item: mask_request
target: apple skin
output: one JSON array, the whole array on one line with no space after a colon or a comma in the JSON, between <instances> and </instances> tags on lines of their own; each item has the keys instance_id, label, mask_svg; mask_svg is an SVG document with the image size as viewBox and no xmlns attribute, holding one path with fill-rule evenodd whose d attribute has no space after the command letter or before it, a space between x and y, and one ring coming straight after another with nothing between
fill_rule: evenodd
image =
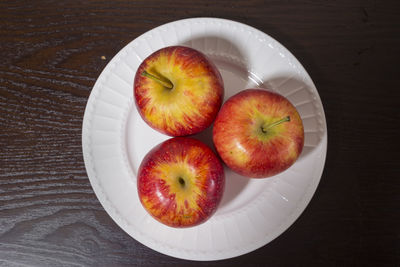
<instances>
[{"instance_id":1,"label":"apple skin","mask_svg":"<svg viewBox=\"0 0 400 267\"><path fill-rule=\"evenodd\" d=\"M179 228L195 226L204 222L212 216L218 207L224 191L225 181L225 176L222 163L210 148L200 141L186 137L176 137L165 141L155 147L146 155L141 164L138 171L138 178L137 183L139 198L143 206L147 211L151 215L160 222L166 225Z\"/></svg>"},{"instance_id":2,"label":"apple skin","mask_svg":"<svg viewBox=\"0 0 400 267\"><path fill-rule=\"evenodd\" d=\"M136 73L134 81L134 94L136 106L141 116L147 124L154 129L170 136L182 136L191 135L200 132L212 124L222 104L224 93L223 81L220 73L214 64L202 53L192 48L180 46L172 46L158 50L145 59L139 67ZM156 81L142 75L144 71L159 77L162 80L172 82L173 88L169 89Z\"/></svg>"},{"instance_id":3,"label":"apple skin","mask_svg":"<svg viewBox=\"0 0 400 267\"><path fill-rule=\"evenodd\" d=\"M263 178L275 175L287 169L296 161L302 150L304 143L304 131L302 121L295 107L284 97L276 93L261 89L246 89L231 97L223 104L214 124L213 131L213 141L218 153L227 166L236 172L244 176L255 178ZM271 124L279 121L289 115L290 121L285 121L273 126Z\"/></svg>"}]
</instances>

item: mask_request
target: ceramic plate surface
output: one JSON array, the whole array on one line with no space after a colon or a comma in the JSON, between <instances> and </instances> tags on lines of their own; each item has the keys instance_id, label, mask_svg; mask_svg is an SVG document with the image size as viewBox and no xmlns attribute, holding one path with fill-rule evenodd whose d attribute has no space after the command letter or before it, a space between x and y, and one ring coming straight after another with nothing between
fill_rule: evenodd
<instances>
[{"instance_id":1,"label":"ceramic plate surface","mask_svg":"<svg viewBox=\"0 0 400 267\"><path fill-rule=\"evenodd\" d=\"M168 23L147 32L128 44L110 61L97 80L89 98L84 116L82 134L84 160L91 185L104 208L117 224L131 236L143 244L161 253L180 258L194 260L216 260L234 257L250 252L268 243L287 229L298 217L306 207L315 192L323 170L327 148L327 128L322 104L316 88L306 71L294 56L278 42L266 34L252 27L232 21L212 18L195 18ZM183 45L192 47L205 53L216 65L222 74L225 86L225 99L246 88L262 87L275 91L286 97L295 105L303 120L305 131L305 146L297 162L285 172L268 179L248 179L235 174L226 168L226 189L221 203L215 215L205 223L192 228L176 229L165 226L153 219L142 207L138 198L136 183L137 170L144 156L152 147L169 138L152 129L142 120L135 107L133 97L133 79L139 64L151 53L163 47L172 45ZM197 136L212 148L211 127Z\"/></svg>"}]
</instances>

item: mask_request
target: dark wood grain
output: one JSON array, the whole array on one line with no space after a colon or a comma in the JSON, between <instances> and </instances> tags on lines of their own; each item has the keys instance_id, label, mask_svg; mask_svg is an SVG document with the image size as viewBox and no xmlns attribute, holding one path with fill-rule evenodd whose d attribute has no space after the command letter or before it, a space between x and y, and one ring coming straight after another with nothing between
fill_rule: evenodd
<instances>
[{"instance_id":1,"label":"dark wood grain","mask_svg":"<svg viewBox=\"0 0 400 267\"><path fill-rule=\"evenodd\" d=\"M400 193L399 120L400 2L394 0L382 1L365 0L229 1L52 1L0 1L0 256L0 266L201 266L400 266ZM102 208L92 190L84 166L81 147L81 125L86 102L96 79L109 60L126 44L151 28L177 19L204 16L232 19L251 25L273 36L289 49L303 64L316 84L324 104L328 126L328 155L325 169L319 188L305 212L285 233L266 246L244 256L217 262L199 262L185 261L162 255L142 245L127 235L116 225Z\"/></svg>"}]
</instances>

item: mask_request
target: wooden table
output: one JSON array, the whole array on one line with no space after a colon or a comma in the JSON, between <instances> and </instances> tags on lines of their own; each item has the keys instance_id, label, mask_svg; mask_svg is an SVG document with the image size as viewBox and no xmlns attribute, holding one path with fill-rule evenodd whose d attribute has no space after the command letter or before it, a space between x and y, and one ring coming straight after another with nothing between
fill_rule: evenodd
<instances>
[{"instance_id":1,"label":"wooden table","mask_svg":"<svg viewBox=\"0 0 400 267\"><path fill-rule=\"evenodd\" d=\"M399 147L400 7L399 1L346 0L330 1L305 0L289 1L225 1L150 1L2 1L0 7L0 266L165 266L367 266L399 266L400 234L400 190ZM328 126L328 154L325 168L318 190L304 213L286 232L269 244L244 256L217 262L199 262L185 261L160 254L135 241L118 227L100 205L89 183L82 156L81 139L82 118L87 100L96 79L112 57L130 41L152 28L177 19L202 16L227 18L248 24L265 32L278 40L294 54L308 71L316 85L324 105Z\"/></svg>"}]
</instances>

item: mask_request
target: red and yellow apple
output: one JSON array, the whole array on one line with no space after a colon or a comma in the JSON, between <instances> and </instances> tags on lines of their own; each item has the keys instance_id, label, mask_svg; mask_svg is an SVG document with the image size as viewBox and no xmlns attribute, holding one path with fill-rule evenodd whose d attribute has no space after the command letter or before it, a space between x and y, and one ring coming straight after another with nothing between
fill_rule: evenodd
<instances>
[{"instance_id":1,"label":"red and yellow apple","mask_svg":"<svg viewBox=\"0 0 400 267\"><path fill-rule=\"evenodd\" d=\"M197 225L206 221L215 212L224 192L225 178L223 166L219 159L210 148L200 141L186 137L177 137L168 140L156 146L145 156L139 168L137 183L139 197L142 204L149 214L162 223L172 227L188 227Z\"/></svg>"},{"instance_id":2,"label":"red and yellow apple","mask_svg":"<svg viewBox=\"0 0 400 267\"><path fill-rule=\"evenodd\" d=\"M304 133L302 121L295 107L284 97L276 93L261 89L246 89L231 97L223 104L214 124L213 133L213 141L217 151L226 165L236 172L244 176L256 178L270 177L279 173L290 167L298 158L302 150L304 142Z\"/></svg>"},{"instance_id":3,"label":"red and yellow apple","mask_svg":"<svg viewBox=\"0 0 400 267\"><path fill-rule=\"evenodd\" d=\"M212 124L221 106L224 92L223 81L221 76L218 70L212 62L202 53L192 48L180 46L172 46L158 50L145 59L139 67L136 73L134 81L134 90L135 102L139 112L144 121L153 128L165 134L172 136L182 136L194 134L200 132Z\"/></svg>"}]
</instances>

